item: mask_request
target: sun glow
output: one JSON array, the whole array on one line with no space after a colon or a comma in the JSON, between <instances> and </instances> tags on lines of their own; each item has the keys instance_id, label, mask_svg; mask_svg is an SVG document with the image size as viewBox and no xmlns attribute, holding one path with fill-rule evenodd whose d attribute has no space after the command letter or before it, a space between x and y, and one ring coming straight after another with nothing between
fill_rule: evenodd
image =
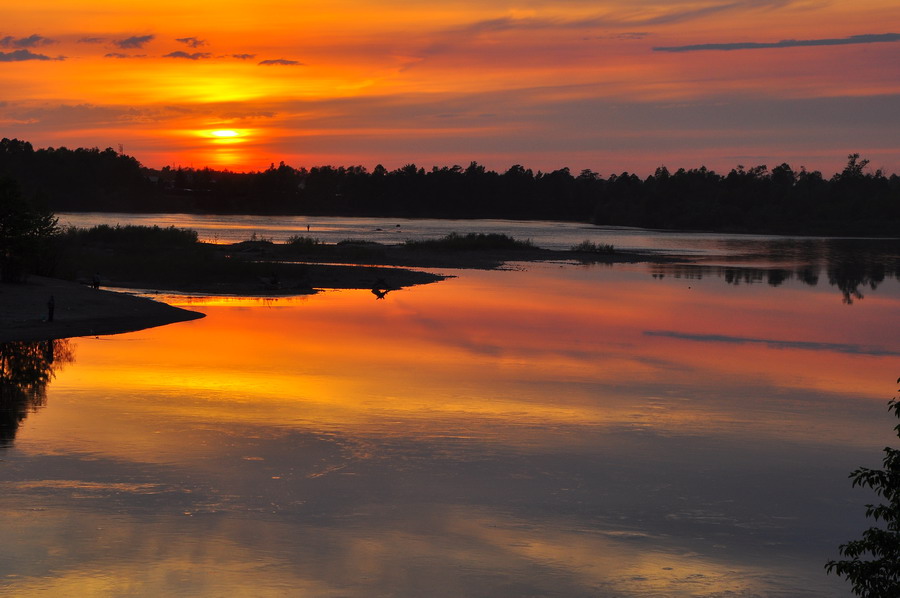
<instances>
[{"instance_id":1,"label":"sun glow","mask_svg":"<svg viewBox=\"0 0 900 598\"><path fill-rule=\"evenodd\" d=\"M210 132L213 137L222 138L235 138L241 136L238 132L234 130L215 130Z\"/></svg>"}]
</instances>

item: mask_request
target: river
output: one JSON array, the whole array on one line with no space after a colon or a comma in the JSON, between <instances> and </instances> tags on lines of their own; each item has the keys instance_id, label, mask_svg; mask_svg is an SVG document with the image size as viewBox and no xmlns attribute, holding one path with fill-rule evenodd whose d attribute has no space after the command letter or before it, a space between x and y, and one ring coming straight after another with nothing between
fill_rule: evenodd
<instances>
[{"instance_id":1,"label":"river","mask_svg":"<svg viewBox=\"0 0 900 598\"><path fill-rule=\"evenodd\" d=\"M207 318L134 333L3 348L43 374L17 390L19 411L4 420L0 506L7 538L0 550L0 591L11 596L491 596L629 597L700 596L836 597L849 595L847 583L823 571L841 543L860 536L871 492L851 488L847 474L860 465L879 467L882 446L898 443L886 405L900 373L900 284L896 277L896 243L717 236L705 244L650 231L624 231L642 249L703 258L700 263L649 265L516 264L502 271L440 270L454 279L390 292L381 301L367 291L332 291L296 298L162 296L163 300L203 312ZM613 235L579 227L520 235L516 224L468 223L457 232L502 231L558 245ZM355 221L329 227L375 234L389 230L388 222ZM220 241L245 232L218 232Z\"/></svg>"}]
</instances>

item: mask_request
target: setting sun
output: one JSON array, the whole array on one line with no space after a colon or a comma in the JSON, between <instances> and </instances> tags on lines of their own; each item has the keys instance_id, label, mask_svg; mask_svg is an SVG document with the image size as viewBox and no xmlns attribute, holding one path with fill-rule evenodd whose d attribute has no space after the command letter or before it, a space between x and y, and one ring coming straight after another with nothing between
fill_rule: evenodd
<instances>
[{"instance_id":1,"label":"setting sun","mask_svg":"<svg viewBox=\"0 0 900 598\"><path fill-rule=\"evenodd\" d=\"M215 130L210 133L213 137L222 138L233 138L241 136L237 131L231 130Z\"/></svg>"}]
</instances>

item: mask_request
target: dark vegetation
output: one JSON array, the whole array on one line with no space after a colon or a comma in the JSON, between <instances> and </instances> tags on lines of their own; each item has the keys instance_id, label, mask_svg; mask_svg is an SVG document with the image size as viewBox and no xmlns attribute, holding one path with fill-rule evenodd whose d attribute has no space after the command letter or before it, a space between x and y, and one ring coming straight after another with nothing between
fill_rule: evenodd
<instances>
[{"instance_id":1,"label":"dark vegetation","mask_svg":"<svg viewBox=\"0 0 900 598\"><path fill-rule=\"evenodd\" d=\"M407 249L417 250L422 249L436 251L470 251L530 249L534 247L530 240L517 240L506 235L493 233L486 234L482 233L470 233L463 235L456 233L451 233L443 238L434 240L406 241L405 245Z\"/></svg>"},{"instance_id":2,"label":"dark vegetation","mask_svg":"<svg viewBox=\"0 0 900 598\"><path fill-rule=\"evenodd\" d=\"M357 260L336 259L342 249L338 246L326 246L314 241L279 244L258 238L231 245L215 245L198 242L196 231L172 227L116 226L101 225L88 229L70 228L61 231L51 240L58 258L55 275L61 278L90 282L96 275L104 286L143 288L233 294L299 294L313 292L315 288L371 288L380 278L392 288L441 280L441 276L397 268L392 269L331 264L303 263L297 259L305 255L309 261L350 262Z\"/></svg>"},{"instance_id":3,"label":"dark vegetation","mask_svg":"<svg viewBox=\"0 0 900 598\"><path fill-rule=\"evenodd\" d=\"M626 172L605 177L588 169L574 175L567 167L544 174L516 165L499 174L480 165L424 168L411 164L390 172L380 165L370 172L362 166L295 168L282 163L259 172L242 173L189 168L145 169L133 158L111 150L52 148L36 150L24 140L0 140L0 175L17 179L26 197L55 211L188 212L403 217L543 219L673 229L895 237L900 229L900 176L869 170L867 161L852 153L844 169L827 179L819 171L795 170L789 165L738 167L723 175L703 167L671 172L663 166L645 178Z\"/></svg>"},{"instance_id":4,"label":"dark vegetation","mask_svg":"<svg viewBox=\"0 0 900 598\"><path fill-rule=\"evenodd\" d=\"M15 181L0 177L0 282L21 282L28 273L44 274L53 270L55 256L49 242L57 233L57 221L51 212L37 207L22 196Z\"/></svg>"},{"instance_id":5,"label":"dark vegetation","mask_svg":"<svg viewBox=\"0 0 900 598\"><path fill-rule=\"evenodd\" d=\"M826 570L846 578L851 583L853 593L863 598L890 598L900 596L900 449L885 447L882 469L859 468L851 473L852 485L872 489L884 503L866 505L866 516L877 524L862 532L862 538L840 545L839 552L845 559L826 563ZM888 402L889 411L900 419L900 399L895 398ZM900 424L893 428L900 437Z\"/></svg>"}]
</instances>

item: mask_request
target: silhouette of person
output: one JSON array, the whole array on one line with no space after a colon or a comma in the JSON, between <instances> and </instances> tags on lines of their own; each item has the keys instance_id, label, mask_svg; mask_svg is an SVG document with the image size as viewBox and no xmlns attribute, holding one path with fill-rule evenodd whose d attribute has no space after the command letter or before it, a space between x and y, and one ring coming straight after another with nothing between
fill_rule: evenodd
<instances>
[{"instance_id":1,"label":"silhouette of person","mask_svg":"<svg viewBox=\"0 0 900 598\"><path fill-rule=\"evenodd\" d=\"M100 287L100 277L99 273L95 273L93 277L92 278L92 285L91 285L93 289L99 289Z\"/></svg>"},{"instance_id":2,"label":"silhouette of person","mask_svg":"<svg viewBox=\"0 0 900 598\"><path fill-rule=\"evenodd\" d=\"M47 322L54 322L55 303L55 299L53 295L51 295L47 303L48 311L48 317Z\"/></svg>"}]
</instances>

